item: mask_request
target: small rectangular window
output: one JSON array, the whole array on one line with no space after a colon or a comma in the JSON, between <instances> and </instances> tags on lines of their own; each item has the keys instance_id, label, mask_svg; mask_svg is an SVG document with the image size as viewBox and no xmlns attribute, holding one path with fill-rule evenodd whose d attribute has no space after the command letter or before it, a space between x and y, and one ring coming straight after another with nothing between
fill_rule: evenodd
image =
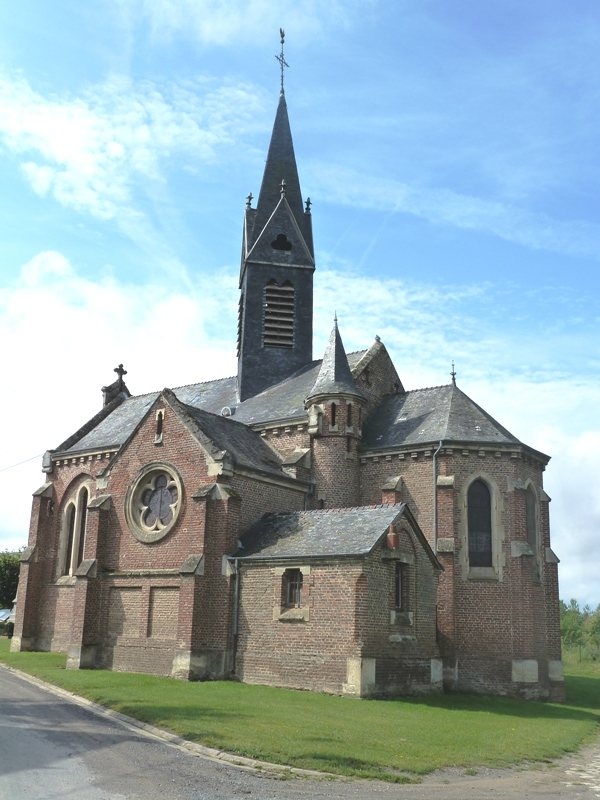
<instances>
[{"instance_id":1,"label":"small rectangular window","mask_svg":"<svg viewBox=\"0 0 600 800\"><path fill-rule=\"evenodd\" d=\"M397 611L407 611L408 599L408 582L407 565L403 563L396 563L395 568L394 602Z\"/></svg>"}]
</instances>

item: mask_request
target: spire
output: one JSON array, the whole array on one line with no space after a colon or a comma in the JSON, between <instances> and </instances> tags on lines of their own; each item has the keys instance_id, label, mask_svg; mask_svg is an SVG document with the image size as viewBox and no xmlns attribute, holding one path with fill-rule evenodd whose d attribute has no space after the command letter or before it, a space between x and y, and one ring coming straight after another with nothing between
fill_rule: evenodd
<instances>
[{"instance_id":1,"label":"spire","mask_svg":"<svg viewBox=\"0 0 600 800\"><path fill-rule=\"evenodd\" d=\"M364 400L364 395L356 385L350 369L347 357L338 328L337 317L334 317L334 325L324 355L320 370L314 385L305 402L307 405L322 397L329 397L335 395L350 395Z\"/></svg>"},{"instance_id":2,"label":"spire","mask_svg":"<svg viewBox=\"0 0 600 800\"><path fill-rule=\"evenodd\" d=\"M314 257L310 227L310 213L306 211L302 197L285 95L281 92L274 123L259 196L256 207L248 246L249 250L262 231L282 197L282 182L285 186L285 197L309 249L311 256Z\"/></svg>"}]
</instances>

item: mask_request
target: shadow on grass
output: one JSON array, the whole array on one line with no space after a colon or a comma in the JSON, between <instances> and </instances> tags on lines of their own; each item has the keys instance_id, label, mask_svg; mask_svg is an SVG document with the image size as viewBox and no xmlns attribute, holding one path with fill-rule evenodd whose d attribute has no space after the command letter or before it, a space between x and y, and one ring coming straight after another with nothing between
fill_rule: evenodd
<instances>
[{"instance_id":1,"label":"shadow on grass","mask_svg":"<svg viewBox=\"0 0 600 800\"><path fill-rule=\"evenodd\" d=\"M383 767L377 767L371 762L352 757L347 757L336 754L328 754L320 751L315 753L304 752L299 760L304 768L314 769L318 771L344 775L351 775L355 777L384 780L388 782L407 784L421 783L421 778L415 775L411 775Z\"/></svg>"},{"instance_id":2,"label":"shadow on grass","mask_svg":"<svg viewBox=\"0 0 600 800\"><path fill-rule=\"evenodd\" d=\"M378 702L426 707L442 710L505 715L528 719L545 718L549 720L567 720L596 721L600 724L600 678L573 676L569 676L566 682L567 698L565 703L560 703L461 693L453 693L416 698L392 698Z\"/></svg>"}]
</instances>

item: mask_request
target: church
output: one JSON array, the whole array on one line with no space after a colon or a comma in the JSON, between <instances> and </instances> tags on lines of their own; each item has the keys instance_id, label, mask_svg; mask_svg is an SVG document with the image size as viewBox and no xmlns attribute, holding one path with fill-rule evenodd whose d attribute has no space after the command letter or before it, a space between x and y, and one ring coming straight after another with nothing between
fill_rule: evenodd
<instances>
[{"instance_id":1,"label":"church","mask_svg":"<svg viewBox=\"0 0 600 800\"><path fill-rule=\"evenodd\" d=\"M377 337L360 352L346 353L336 319L322 359L313 359L313 276L315 269L311 203L302 196L283 83L283 35L281 90L258 199L248 196L243 220L236 376L132 396L121 364L115 381L102 389L103 402L96 415L43 458L44 483L34 492L28 546L22 555L13 650L65 651L68 669L97 668L150 673L188 680L230 679L360 697L462 691L556 700L564 698L559 626L558 561L550 544L549 501L542 482L548 456L521 442L473 401L456 383L420 389L406 389L383 342Z\"/></svg>"}]
</instances>

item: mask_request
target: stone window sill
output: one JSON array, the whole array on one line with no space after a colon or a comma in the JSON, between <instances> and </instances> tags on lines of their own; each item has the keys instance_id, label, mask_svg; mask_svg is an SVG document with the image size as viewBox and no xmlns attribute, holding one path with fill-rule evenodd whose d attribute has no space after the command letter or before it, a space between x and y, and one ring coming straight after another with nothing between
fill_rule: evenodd
<instances>
[{"instance_id":1,"label":"stone window sill","mask_svg":"<svg viewBox=\"0 0 600 800\"><path fill-rule=\"evenodd\" d=\"M310 609L307 607L286 608L274 607L273 619L282 622L308 622L310 618Z\"/></svg>"},{"instance_id":2,"label":"stone window sill","mask_svg":"<svg viewBox=\"0 0 600 800\"><path fill-rule=\"evenodd\" d=\"M493 581L498 581L498 575L496 571L493 567L472 567L469 569L468 578L470 580Z\"/></svg>"},{"instance_id":3,"label":"stone window sill","mask_svg":"<svg viewBox=\"0 0 600 800\"><path fill-rule=\"evenodd\" d=\"M76 585L76 580L75 576L71 575L63 575L58 578L55 582L56 585L61 586L72 586Z\"/></svg>"}]
</instances>

